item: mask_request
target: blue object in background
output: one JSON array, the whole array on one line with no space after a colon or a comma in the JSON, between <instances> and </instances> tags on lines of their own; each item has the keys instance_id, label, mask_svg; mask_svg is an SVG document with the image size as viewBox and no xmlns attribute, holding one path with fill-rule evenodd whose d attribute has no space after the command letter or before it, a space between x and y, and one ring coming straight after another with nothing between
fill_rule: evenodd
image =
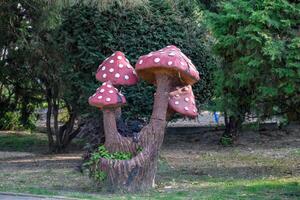
<instances>
[{"instance_id":1,"label":"blue object in background","mask_svg":"<svg viewBox=\"0 0 300 200\"><path fill-rule=\"evenodd\" d=\"M219 116L217 112L214 112L214 119L216 123L219 123Z\"/></svg>"}]
</instances>

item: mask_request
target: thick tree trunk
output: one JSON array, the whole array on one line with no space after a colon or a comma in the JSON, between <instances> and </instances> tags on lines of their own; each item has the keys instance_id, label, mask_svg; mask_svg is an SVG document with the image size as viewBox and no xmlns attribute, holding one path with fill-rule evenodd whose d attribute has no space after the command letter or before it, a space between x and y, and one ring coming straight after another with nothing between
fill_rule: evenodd
<instances>
[{"instance_id":1,"label":"thick tree trunk","mask_svg":"<svg viewBox=\"0 0 300 200\"><path fill-rule=\"evenodd\" d=\"M155 176L157 169L157 165L159 150L162 144L165 132L169 93L171 89L172 78L165 75L157 75L157 89L151 119L149 124L143 128L140 134L140 139L138 145L142 148L142 152L139 153L130 160L111 160L102 158L98 164L100 169L107 173L108 177L108 188L112 190L117 190L129 192L144 191L154 187L155 180ZM124 137L119 141L120 135L116 130L115 117L115 113L109 110L104 110L104 123L106 140L105 145L111 152L117 149L126 149L129 145L133 146L134 145L130 140L130 144L125 143Z\"/></svg>"}]
</instances>

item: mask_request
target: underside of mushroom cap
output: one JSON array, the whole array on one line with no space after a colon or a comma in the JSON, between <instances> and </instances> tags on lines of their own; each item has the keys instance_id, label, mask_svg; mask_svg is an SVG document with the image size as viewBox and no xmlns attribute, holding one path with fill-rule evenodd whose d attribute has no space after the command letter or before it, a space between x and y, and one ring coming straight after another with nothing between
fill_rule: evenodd
<instances>
[{"instance_id":1,"label":"underside of mushroom cap","mask_svg":"<svg viewBox=\"0 0 300 200\"><path fill-rule=\"evenodd\" d=\"M113 86L111 82L104 82L101 87L98 88L94 94L91 97L90 96L88 101L91 106L93 106L97 107L101 109L108 108L114 108L119 107L125 104L126 104L126 100L123 94L120 92L114 87Z\"/></svg>"},{"instance_id":2,"label":"underside of mushroom cap","mask_svg":"<svg viewBox=\"0 0 300 200\"><path fill-rule=\"evenodd\" d=\"M155 83L155 76L157 73L164 74L174 77L174 79L180 80L181 84L185 85L189 84L191 85L200 80L199 73L189 58L186 57L180 50L180 49L173 45L171 45L159 50L140 57L136 64L136 70L139 76L145 80L151 83Z\"/></svg>"},{"instance_id":3,"label":"underside of mushroom cap","mask_svg":"<svg viewBox=\"0 0 300 200\"><path fill-rule=\"evenodd\" d=\"M114 53L111 56L104 60L102 64L100 65L99 66L96 75L96 79L102 82L111 81L112 84L116 86L119 85L126 85L128 86L137 84L138 80L138 78L134 68L131 65L128 60L122 52L118 51Z\"/></svg>"},{"instance_id":4,"label":"underside of mushroom cap","mask_svg":"<svg viewBox=\"0 0 300 200\"><path fill-rule=\"evenodd\" d=\"M195 98L193 93L192 88L189 84L188 86L180 87L182 88L177 87L174 91L170 92L169 97L169 108L170 108L176 112L177 112L185 116L191 117L193 118L197 117L198 114L195 102Z\"/></svg>"}]
</instances>

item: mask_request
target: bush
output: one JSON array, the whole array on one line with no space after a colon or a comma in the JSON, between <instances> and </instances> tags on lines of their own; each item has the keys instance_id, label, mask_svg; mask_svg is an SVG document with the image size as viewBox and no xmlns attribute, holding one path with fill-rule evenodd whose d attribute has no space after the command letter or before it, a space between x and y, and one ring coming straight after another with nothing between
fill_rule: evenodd
<instances>
[{"instance_id":1,"label":"bush","mask_svg":"<svg viewBox=\"0 0 300 200\"><path fill-rule=\"evenodd\" d=\"M112 1L99 9L97 5L86 5L82 3L78 3L62 11L62 23L58 31L57 40L60 48L64 57L64 62L62 69L66 90L65 95L78 105L78 109L82 112L87 113L91 111L87 103L87 99L99 85L96 81L94 75L99 64L107 57L117 50L123 51L133 65L137 61L138 57L171 44L177 45L184 53L190 57L200 72L201 76L201 81L194 86L195 95L199 104L208 100L212 95L212 77L211 72L215 65L215 61L209 50L207 45L205 28L201 26L201 11L196 1L173 1L150 0L142 4L137 3L132 6L128 6L120 1ZM151 114L153 99L154 87L142 81L137 86L129 87L122 87L121 90L125 95L129 106L123 108L125 118L147 118Z\"/></svg>"}]
</instances>

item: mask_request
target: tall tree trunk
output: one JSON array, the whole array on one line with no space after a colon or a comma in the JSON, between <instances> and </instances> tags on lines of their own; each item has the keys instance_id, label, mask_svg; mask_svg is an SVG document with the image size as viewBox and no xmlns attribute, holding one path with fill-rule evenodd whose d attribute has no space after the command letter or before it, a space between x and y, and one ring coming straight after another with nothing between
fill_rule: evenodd
<instances>
[{"instance_id":1,"label":"tall tree trunk","mask_svg":"<svg viewBox=\"0 0 300 200\"><path fill-rule=\"evenodd\" d=\"M53 119L54 133L56 137L56 150L57 152L61 152L62 150L62 144L60 135L59 130L58 118L59 110L59 104L58 87L56 84L53 88L53 99L52 97L53 105Z\"/></svg>"},{"instance_id":2,"label":"tall tree trunk","mask_svg":"<svg viewBox=\"0 0 300 200\"><path fill-rule=\"evenodd\" d=\"M52 133L51 124L52 108L52 94L51 89L47 89L46 94L46 98L48 106L47 108L46 121L46 126L48 139L48 143L49 151L53 151L53 147L54 143Z\"/></svg>"},{"instance_id":3,"label":"tall tree trunk","mask_svg":"<svg viewBox=\"0 0 300 200\"><path fill-rule=\"evenodd\" d=\"M108 174L108 185L111 190L118 190L130 192L141 191L147 190L154 187L155 180L155 176L157 169L157 165L159 150L162 144L164 136L166 124L166 117L168 105L169 92L170 92L172 85L172 78L165 75L157 75L156 80L157 89L150 123L141 130L140 136L140 140L138 144L143 150L139 153L129 160L114 160L101 158L98 164L100 169ZM105 144L107 148L114 146L111 150L113 150L119 146L128 146L128 144L120 143L115 143L113 139L119 136L118 132L108 133L108 131L115 129L115 113L110 111L108 112L104 112L104 120L105 134L112 137L107 140Z\"/></svg>"}]
</instances>

